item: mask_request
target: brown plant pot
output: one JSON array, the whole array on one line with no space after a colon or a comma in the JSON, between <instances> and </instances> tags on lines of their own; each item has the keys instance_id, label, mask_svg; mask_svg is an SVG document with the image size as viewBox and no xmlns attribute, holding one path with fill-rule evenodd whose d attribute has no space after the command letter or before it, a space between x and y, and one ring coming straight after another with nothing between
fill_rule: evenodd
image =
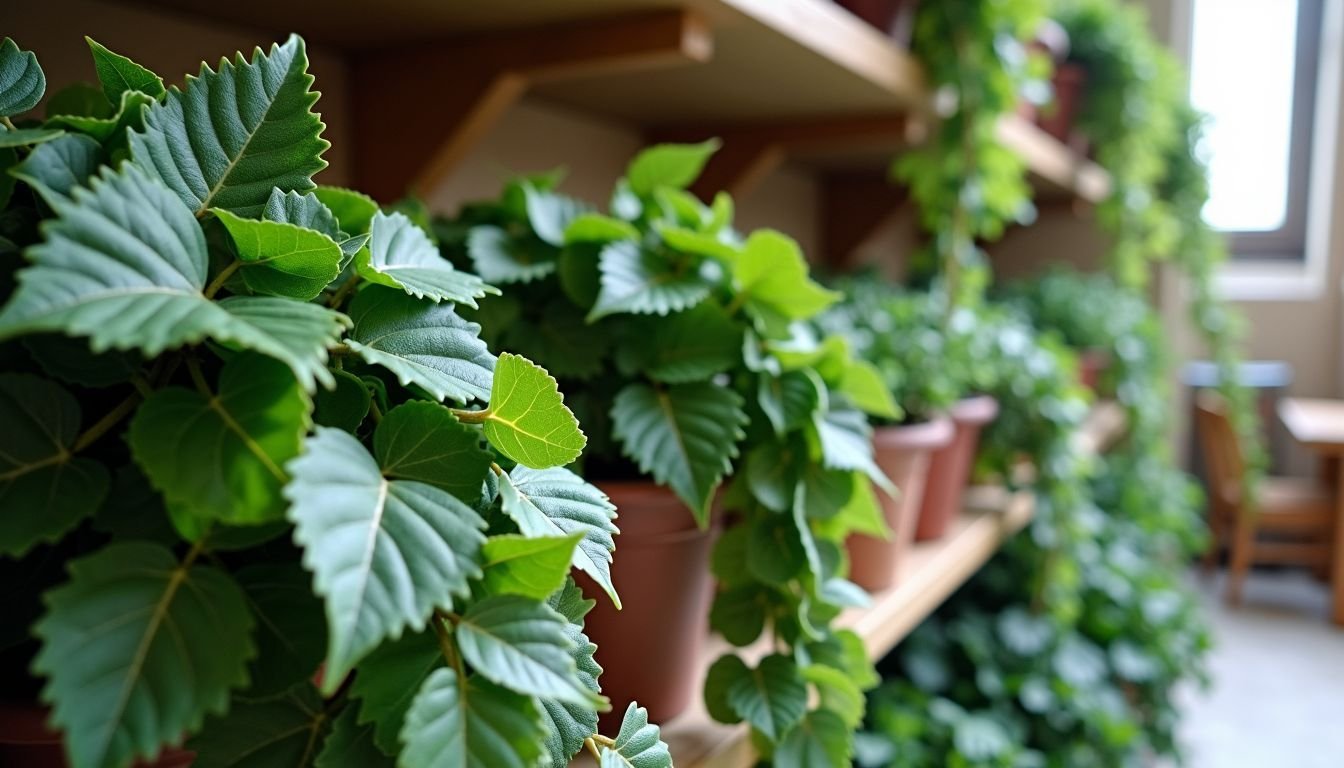
<instances>
[{"instance_id":1,"label":"brown plant pot","mask_svg":"<svg viewBox=\"0 0 1344 768\"><path fill-rule=\"evenodd\" d=\"M878 30L888 35L904 46L908 46L912 38L915 17L918 4L917 0L835 0L838 4Z\"/></svg>"},{"instance_id":2,"label":"brown plant pot","mask_svg":"<svg viewBox=\"0 0 1344 768\"><path fill-rule=\"evenodd\" d=\"M604 593L591 581L581 577L585 592L598 602L585 621L585 632L598 647L597 660L604 670L600 680L604 694L612 700L612 710L602 716L603 733L617 731L628 703L636 701L648 710L651 722L665 721L681 713L697 694L701 682L699 664L709 632L708 615L714 587L708 562L718 523L700 531L686 505L670 490L649 482L598 483L617 508L619 535L612 570L613 582L624 608L618 612Z\"/></svg>"},{"instance_id":3,"label":"brown plant pot","mask_svg":"<svg viewBox=\"0 0 1344 768\"><path fill-rule=\"evenodd\" d=\"M893 535L887 540L855 533L846 542L851 564L850 579L868 591L880 591L894 586L898 579L898 570L913 541L931 454L948 443L954 434L951 419L942 417L927 422L894 427L881 427L875 430L873 439L876 463L899 490L896 500L879 491L884 517Z\"/></svg>"},{"instance_id":4,"label":"brown plant pot","mask_svg":"<svg viewBox=\"0 0 1344 768\"><path fill-rule=\"evenodd\" d=\"M1054 96L1053 103L1037 115L1037 125L1048 134L1060 141L1077 149L1081 148L1078 140L1073 135L1074 125L1083 94L1086 78L1086 71L1080 64L1066 62L1057 66L1051 79Z\"/></svg>"},{"instance_id":5,"label":"brown plant pot","mask_svg":"<svg viewBox=\"0 0 1344 768\"><path fill-rule=\"evenodd\" d=\"M0 766L30 768L66 768L67 763L60 733L47 729L49 711L45 708L29 704L0 703ZM188 768L194 761L195 753L172 747L165 747L154 761L136 761L133 768Z\"/></svg>"},{"instance_id":6,"label":"brown plant pot","mask_svg":"<svg viewBox=\"0 0 1344 768\"><path fill-rule=\"evenodd\" d=\"M982 428L998 415L998 403L994 398L982 395L961 400L951 408L949 414L954 426L952 439L947 445L933 452L930 460L928 476L918 520L915 536L916 541L936 539L944 535L961 510L963 493L970 478Z\"/></svg>"}]
</instances>

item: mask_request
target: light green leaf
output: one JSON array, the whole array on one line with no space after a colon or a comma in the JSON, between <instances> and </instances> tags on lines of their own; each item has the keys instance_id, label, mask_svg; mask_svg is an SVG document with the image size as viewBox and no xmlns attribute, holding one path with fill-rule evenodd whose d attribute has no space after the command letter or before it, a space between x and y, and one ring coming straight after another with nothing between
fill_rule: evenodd
<instances>
[{"instance_id":1,"label":"light green leaf","mask_svg":"<svg viewBox=\"0 0 1344 768\"><path fill-rule=\"evenodd\" d=\"M995 720L986 716L970 714L956 721L953 731L953 744L955 749L968 760L983 764L1005 755L1013 746L1012 736Z\"/></svg>"},{"instance_id":2,"label":"light green leaf","mask_svg":"<svg viewBox=\"0 0 1344 768\"><path fill-rule=\"evenodd\" d=\"M96 72L108 101L115 104L119 102L123 93L129 91L138 91L157 99L164 98L166 92L162 78L146 68L126 57L111 51L86 35L85 39L91 51Z\"/></svg>"},{"instance_id":3,"label":"light green leaf","mask_svg":"<svg viewBox=\"0 0 1344 768\"><path fill-rule=\"evenodd\" d=\"M791 658L778 654L772 654L765 657L754 670L743 665L735 671L726 688L727 702L739 716L772 740L780 739L803 718L807 703L807 690L796 664Z\"/></svg>"},{"instance_id":4,"label":"light green leaf","mask_svg":"<svg viewBox=\"0 0 1344 768\"><path fill-rule=\"evenodd\" d=\"M451 399L460 403L488 399L496 362L479 336L480 326L458 317L451 303L435 304L417 300L399 291L370 285L359 291L350 304L349 311L355 327L347 345L366 362L384 367L393 372L402 384L419 386L436 399Z\"/></svg>"},{"instance_id":5,"label":"light green leaf","mask_svg":"<svg viewBox=\"0 0 1344 768\"><path fill-rule=\"evenodd\" d=\"M863 692L855 681L843 670L824 664L813 664L802 669L804 680L816 689L821 707L840 716L848 730L857 729L862 722L865 709L865 701Z\"/></svg>"},{"instance_id":6,"label":"light green leaf","mask_svg":"<svg viewBox=\"0 0 1344 768\"><path fill-rule=\"evenodd\" d=\"M468 579L481 576L477 564L485 523L474 510L450 494L425 483L386 479L376 461L352 435L332 428L320 428L306 441L306 452L287 466L293 478L283 492L291 504L288 516L295 525L294 540L304 548L304 566L314 573L314 590L325 599L330 638L323 688L327 693L337 688L351 667L385 638L398 638L405 629L421 630L434 607L451 609L453 597L468 594Z\"/></svg>"},{"instance_id":7,"label":"light green leaf","mask_svg":"<svg viewBox=\"0 0 1344 768\"><path fill-rule=\"evenodd\" d=\"M398 736L417 691L432 672L446 663L434 631L406 633L399 639L383 643L359 663L350 691L352 696L360 700L358 723L372 724L374 731L373 740L379 750L388 755L395 755L398 748Z\"/></svg>"},{"instance_id":8,"label":"light green leaf","mask_svg":"<svg viewBox=\"0 0 1344 768\"><path fill-rule=\"evenodd\" d=\"M406 718L400 737L405 746L397 764L403 768L434 766L441 768L534 768L544 756L541 746L545 733L540 711L534 700L493 684L479 675L462 679L452 670L443 668L435 671L420 689Z\"/></svg>"},{"instance_id":9,"label":"light green leaf","mask_svg":"<svg viewBox=\"0 0 1344 768\"><path fill-rule=\"evenodd\" d=\"M481 446L480 432L459 422L446 407L423 401L410 401L388 411L375 433L374 454L386 478L420 481L446 490L465 502L473 502L479 497L492 461L492 455Z\"/></svg>"},{"instance_id":10,"label":"light green leaf","mask_svg":"<svg viewBox=\"0 0 1344 768\"><path fill-rule=\"evenodd\" d=\"M573 553L572 564L599 584L607 593L618 609L621 604L611 579L611 560L615 545L613 537L619 532L613 522L616 509L606 495L574 473L564 468L536 470L520 465L499 480L503 511L515 521L524 535L531 537L581 535L580 541Z\"/></svg>"},{"instance_id":11,"label":"light green leaf","mask_svg":"<svg viewBox=\"0 0 1344 768\"><path fill-rule=\"evenodd\" d=\"M330 144L320 136L324 125L312 108L319 95L311 89L313 78L307 71L308 59L303 39L293 35L282 45L273 45L268 54L257 48L248 63L239 52L232 61L221 60L218 73L203 65L199 77L188 78L185 90L170 89L164 100L147 109L144 130L129 135L133 158L166 184L196 216L216 207L250 218L260 216L273 189L306 191L314 187L311 176L328 165L321 157Z\"/></svg>"},{"instance_id":12,"label":"light green leaf","mask_svg":"<svg viewBox=\"0 0 1344 768\"><path fill-rule=\"evenodd\" d=\"M822 287L809 278L807 264L796 242L781 233L770 230L759 230L749 237L740 255L733 264L733 276L742 295L746 297L746 306L754 311L796 320L810 318L841 298L841 294Z\"/></svg>"},{"instance_id":13,"label":"light green leaf","mask_svg":"<svg viewBox=\"0 0 1344 768\"><path fill-rule=\"evenodd\" d=\"M831 711L822 709L811 712L784 738L775 751L774 759L776 768L847 768L852 765L852 729L846 725L842 717Z\"/></svg>"},{"instance_id":14,"label":"light green leaf","mask_svg":"<svg viewBox=\"0 0 1344 768\"><path fill-rule=\"evenodd\" d=\"M455 637L464 660L478 673L493 682L516 692L599 709L607 705L606 699L590 690L578 679L573 653L573 639L564 631L567 623L561 615L543 603L515 595L500 595L486 598L471 605L456 624Z\"/></svg>"},{"instance_id":15,"label":"light green leaf","mask_svg":"<svg viewBox=\"0 0 1344 768\"><path fill-rule=\"evenodd\" d=\"M586 446L586 439L575 418L565 405L555 380L543 369L521 356L505 353L497 359L489 406L483 428L486 436L494 447L509 458L525 466L540 469L565 465L575 460Z\"/></svg>"},{"instance_id":16,"label":"light green leaf","mask_svg":"<svg viewBox=\"0 0 1344 768\"><path fill-rule=\"evenodd\" d=\"M374 741L374 730L372 726L359 724L357 720L357 707L348 704L333 721L331 730L313 764L314 768L393 768L393 760L379 750Z\"/></svg>"},{"instance_id":17,"label":"light green leaf","mask_svg":"<svg viewBox=\"0 0 1344 768\"><path fill-rule=\"evenodd\" d=\"M709 295L711 284L694 269L679 269L664 252L642 247L636 242L618 241L603 247L599 258L600 290L588 318L590 322L608 315L624 313L665 315L695 306Z\"/></svg>"},{"instance_id":18,"label":"light green leaf","mask_svg":"<svg viewBox=\"0 0 1344 768\"><path fill-rule=\"evenodd\" d=\"M679 189L687 187L699 176L704 166L720 145L719 139L711 139L697 144L660 144L641 151L634 159L627 170L626 177L630 190L641 197L650 196L660 187L669 187Z\"/></svg>"},{"instance_id":19,"label":"light green leaf","mask_svg":"<svg viewBox=\"0 0 1344 768\"><path fill-rule=\"evenodd\" d=\"M745 435L743 428L748 422L741 397L731 389L707 383L675 384L660 390L643 384L629 384L616 395L611 412L614 436L621 442L624 454L638 463L642 472L652 474L656 481L671 488L690 508L701 526L707 523L714 493L722 479L732 468L732 460L738 456L738 443Z\"/></svg>"},{"instance_id":20,"label":"light green leaf","mask_svg":"<svg viewBox=\"0 0 1344 768\"><path fill-rule=\"evenodd\" d=\"M378 212L373 215L370 227L371 238L367 250L361 250L355 257L356 269L361 277L371 282L400 289L417 298L426 298L435 302L445 300L477 307L475 300L489 294L499 294L498 290L486 284L476 275L454 269L451 263L441 257L437 249L424 232L402 213L388 215Z\"/></svg>"},{"instance_id":21,"label":"light green leaf","mask_svg":"<svg viewBox=\"0 0 1344 768\"><path fill-rule=\"evenodd\" d=\"M864 360L848 359L836 391L866 413L885 419L900 419L902 412L881 374L874 365Z\"/></svg>"},{"instance_id":22,"label":"light green leaf","mask_svg":"<svg viewBox=\"0 0 1344 768\"><path fill-rule=\"evenodd\" d=\"M704 302L692 308L663 318L648 320L647 324L635 325L621 348L622 356L633 369L641 371L653 379L668 383L680 383L709 380L715 374L730 370L741 360L743 333L741 326L733 321L721 307L712 302Z\"/></svg>"},{"instance_id":23,"label":"light green leaf","mask_svg":"<svg viewBox=\"0 0 1344 768\"><path fill-rule=\"evenodd\" d=\"M613 747L602 749L600 768L672 768L673 762L668 745L662 741L659 727L649 722L647 711L632 701L627 709Z\"/></svg>"},{"instance_id":24,"label":"light green leaf","mask_svg":"<svg viewBox=\"0 0 1344 768\"><path fill-rule=\"evenodd\" d=\"M570 564L582 534L576 533L566 537L531 537L513 534L494 536L488 539L482 549L483 583L492 595L512 594L543 601L562 587L570 570Z\"/></svg>"},{"instance_id":25,"label":"light green leaf","mask_svg":"<svg viewBox=\"0 0 1344 768\"><path fill-rule=\"evenodd\" d=\"M558 249L532 236L512 237L501 227L482 225L472 228L467 239L467 251L476 272L480 278L493 284L528 283L556 272Z\"/></svg>"},{"instance_id":26,"label":"light green leaf","mask_svg":"<svg viewBox=\"0 0 1344 768\"><path fill-rule=\"evenodd\" d=\"M303 684L279 697L263 700L237 700L232 703L226 716L209 719L202 732L187 743L186 748L196 753L192 768L305 768L312 765L330 725L321 698L310 684Z\"/></svg>"},{"instance_id":27,"label":"light green leaf","mask_svg":"<svg viewBox=\"0 0 1344 768\"><path fill-rule=\"evenodd\" d=\"M639 238L639 231L627 221L596 213L585 213L571 220L565 229L563 244L568 245L579 243L594 243L603 244L618 240L634 240Z\"/></svg>"},{"instance_id":28,"label":"light green leaf","mask_svg":"<svg viewBox=\"0 0 1344 768\"><path fill-rule=\"evenodd\" d=\"M740 247L725 242L716 235L667 225L656 228L666 246L683 253L711 258L729 266L739 258Z\"/></svg>"},{"instance_id":29,"label":"light green leaf","mask_svg":"<svg viewBox=\"0 0 1344 768\"><path fill-rule=\"evenodd\" d=\"M0 44L0 116L13 116L27 111L35 107L45 93L46 79L34 53L19 49L13 40L7 37Z\"/></svg>"},{"instance_id":30,"label":"light green leaf","mask_svg":"<svg viewBox=\"0 0 1344 768\"><path fill-rule=\"evenodd\" d=\"M308 301L316 297L340 273L343 254L337 242L321 232L298 225L267 220L244 219L222 209L211 210L228 232L237 250L237 258L243 263L240 271L245 283L254 292Z\"/></svg>"},{"instance_id":31,"label":"light green leaf","mask_svg":"<svg viewBox=\"0 0 1344 768\"><path fill-rule=\"evenodd\" d=\"M310 401L285 366L273 360L255 354L236 357L223 367L217 392L210 395L176 386L156 391L139 409L131 424L128 438L134 457L174 514L198 520L203 527L211 519L233 524L256 524L282 519L286 506L279 492L288 479L283 464L298 455L309 426Z\"/></svg>"},{"instance_id":32,"label":"light green leaf","mask_svg":"<svg viewBox=\"0 0 1344 768\"><path fill-rule=\"evenodd\" d=\"M39 542L55 542L84 518L97 510L107 495L110 479L107 469L94 460L74 457L71 450L79 434L82 418L79 402L68 391L53 382L29 374L0 373L0 434L4 434L4 449L0 451L0 539L0 554L20 558Z\"/></svg>"},{"instance_id":33,"label":"light green leaf","mask_svg":"<svg viewBox=\"0 0 1344 768\"><path fill-rule=\"evenodd\" d=\"M379 206L373 199L362 193L352 190L339 187L320 185L312 193L334 214L340 230L351 235L369 234L373 217L379 212Z\"/></svg>"},{"instance_id":34,"label":"light green leaf","mask_svg":"<svg viewBox=\"0 0 1344 768\"><path fill-rule=\"evenodd\" d=\"M11 175L23 181L43 195L44 199L50 200L52 193L68 197L76 187L84 186L96 170L102 158L102 150L98 143L89 137L78 134L70 134L38 146L25 159L10 171Z\"/></svg>"},{"instance_id":35,"label":"light green leaf","mask_svg":"<svg viewBox=\"0 0 1344 768\"><path fill-rule=\"evenodd\" d=\"M50 128L29 128L9 129L0 124L0 148L12 148L33 146L52 141L65 135L65 130Z\"/></svg>"},{"instance_id":36,"label":"light green leaf","mask_svg":"<svg viewBox=\"0 0 1344 768\"><path fill-rule=\"evenodd\" d=\"M251 685L246 694L248 698L260 698L278 694L294 685L311 680L322 659L327 641L326 625L321 601L312 593L310 575L296 562L271 562L247 565L234 574L245 595L250 609L257 621L256 641L258 652L250 667Z\"/></svg>"},{"instance_id":37,"label":"light green leaf","mask_svg":"<svg viewBox=\"0 0 1344 768\"><path fill-rule=\"evenodd\" d=\"M175 743L183 734L198 731L207 713L222 714L227 708L230 690L247 683L246 663L254 652L251 638L252 620L239 587L214 567L181 564L167 548L146 543L116 543L70 564L71 580L44 595L48 611L32 630L43 644L33 664L34 672L48 679L41 698L53 707L51 723L65 732L66 753L72 768L92 768L129 763L133 757L153 758L162 744Z\"/></svg>"}]
</instances>

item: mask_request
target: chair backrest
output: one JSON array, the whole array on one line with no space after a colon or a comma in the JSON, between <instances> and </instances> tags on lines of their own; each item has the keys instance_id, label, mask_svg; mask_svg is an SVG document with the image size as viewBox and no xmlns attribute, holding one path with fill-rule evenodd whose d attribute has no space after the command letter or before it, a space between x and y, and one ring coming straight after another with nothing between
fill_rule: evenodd
<instances>
[{"instance_id":1,"label":"chair backrest","mask_svg":"<svg viewBox=\"0 0 1344 768\"><path fill-rule=\"evenodd\" d=\"M1216 503L1232 512L1239 505L1245 466L1239 438L1227 415L1225 400L1215 392L1204 390L1197 393L1195 403L1198 430L1209 474L1210 489Z\"/></svg>"}]
</instances>

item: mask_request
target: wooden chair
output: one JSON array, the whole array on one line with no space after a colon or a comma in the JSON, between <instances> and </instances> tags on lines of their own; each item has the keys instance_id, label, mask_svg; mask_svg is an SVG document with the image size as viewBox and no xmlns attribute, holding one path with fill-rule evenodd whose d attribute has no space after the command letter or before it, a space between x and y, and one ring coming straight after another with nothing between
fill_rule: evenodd
<instances>
[{"instance_id":1,"label":"wooden chair","mask_svg":"<svg viewBox=\"0 0 1344 768\"><path fill-rule=\"evenodd\" d=\"M1223 399L1215 393L1203 390L1196 397L1197 424L1208 470L1210 490L1208 504L1212 540L1204 558L1205 570L1212 569L1221 546L1226 545L1230 553L1226 599L1229 604L1239 604L1245 575L1253 563L1266 562L1304 565L1324 568L1329 567L1335 511L1334 501L1329 490L1306 478L1266 477L1260 487L1257 501L1252 505L1243 502L1242 484L1245 465L1238 437L1227 416Z\"/></svg>"}]
</instances>

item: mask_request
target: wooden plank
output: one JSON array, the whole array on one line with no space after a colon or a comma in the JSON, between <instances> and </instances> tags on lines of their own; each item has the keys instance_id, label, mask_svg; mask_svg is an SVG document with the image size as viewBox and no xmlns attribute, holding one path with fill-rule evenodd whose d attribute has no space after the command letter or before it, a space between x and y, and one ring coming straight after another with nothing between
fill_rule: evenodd
<instances>
[{"instance_id":1,"label":"wooden plank","mask_svg":"<svg viewBox=\"0 0 1344 768\"><path fill-rule=\"evenodd\" d=\"M1092 203L1099 203L1110 194L1110 177L1102 168L1084 158L1034 125L1015 115L1009 115L1002 118L996 127L996 135L1000 141L1024 159L1038 186L1048 193L1071 195Z\"/></svg>"}]
</instances>

